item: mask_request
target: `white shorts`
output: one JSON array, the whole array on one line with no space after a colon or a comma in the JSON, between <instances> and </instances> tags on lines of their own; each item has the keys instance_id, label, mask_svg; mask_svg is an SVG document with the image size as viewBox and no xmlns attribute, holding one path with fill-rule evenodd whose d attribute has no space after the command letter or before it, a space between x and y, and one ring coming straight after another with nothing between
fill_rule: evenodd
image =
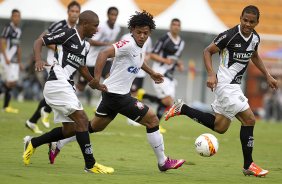
<instances>
[{"instance_id":1,"label":"white shorts","mask_svg":"<svg viewBox=\"0 0 282 184\"><path fill-rule=\"evenodd\" d=\"M171 96L174 100L175 96L175 89L176 85L174 80L171 80L166 77L164 77L164 82L159 84L155 84L153 81L153 85L156 92L158 98L162 99L168 96Z\"/></svg>"},{"instance_id":2,"label":"white shorts","mask_svg":"<svg viewBox=\"0 0 282 184\"><path fill-rule=\"evenodd\" d=\"M248 100L244 95L241 89L239 84L221 84L216 87L215 92L215 100L211 105L215 113L221 114L230 119L231 120L234 118L237 113L247 110L249 107Z\"/></svg>"},{"instance_id":3,"label":"white shorts","mask_svg":"<svg viewBox=\"0 0 282 184\"><path fill-rule=\"evenodd\" d=\"M76 95L73 87L68 81L64 80L53 80L51 81L47 81L45 84L43 92L46 102L52 109L54 113L54 121L55 123L64 122L75 122L68 117L68 116L78 110L83 110L83 107Z\"/></svg>"},{"instance_id":4,"label":"white shorts","mask_svg":"<svg viewBox=\"0 0 282 184\"><path fill-rule=\"evenodd\" d=\"M3 65L4 66L3 69L4 69L3 74L4 74L3 77L5 81L10 82L14 82L19 80L19 64L17 63L10 63L8 66L5 62Z\"/></svg>"}]
</instances>

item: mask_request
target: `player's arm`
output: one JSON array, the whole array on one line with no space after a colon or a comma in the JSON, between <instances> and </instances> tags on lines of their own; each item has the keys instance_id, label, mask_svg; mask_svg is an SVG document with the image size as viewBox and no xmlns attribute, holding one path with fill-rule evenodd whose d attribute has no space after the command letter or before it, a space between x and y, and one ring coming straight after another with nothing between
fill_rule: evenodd
<instances>
[{"instance_id":1,"label":"player's arm","mask_svg":"<svg viewBox=\"0 0 282 184\"><path fill-rule=\"evenodd\" d=\"M149 65L145 62L143 62L143 64L141 68L148 74L150 75L150 76L155 82L155 83L159 84L157 83L162 83L164 79L162 78L165 76L161 75L163 74L157 73L149 67Z\"/></svg>"},{"instance_id":2,"label":"player's arm","mask_svg":"<svg viewBox=\"0 0 282 184\"><path fill-rule=\"evenodd\" d=\"M56 45L46 45L46 47L54 51L55 51ZM45 31L41 33L40 37L46 36L45 35L49 32Z\"/></svg>"},{"instance_id":3,"label":"player's arm","mask_svg":"<svg viewBox=\"0 0 282 184\"><path fill-rule=\"evenodd\" d=\"M168 58L164 58L160 56L160 55L155 53L151 53L151 56L150 54L151 59L157 62L168 64L169 64L169 65L173 63L173 60L172 60Z\"/></svg>"},{"instance_id":4,"label":"player's arm","mask_svg":"<svg viewBox=\"0 0 282 184\"><path fill-rule=\"evenodd\" d=\"M8 58L5 50L6 46L6 38L2 37L1 36L0 41L1 46L0 49L2 54L3 54L6 64L10 64L10 62Z\"/></svg>"},{"instance_id":5,"label":"player's arm","mask_svg":"<svg viewBox=\"0 0 282 184\"><path fill-rule=\"evenodd\" d=\"M20 69L20 70L24 70L24 68L22 64L22 59L21 61L22 57L22 49L20 45L18 45L17 48L17 59Z\"/></svg>"},{"instance_id":6,"label":"player's arm","mask_svg":"<svg viewBox=\"0 0 282 184\"><path fill-rule=\"evenodd\" d=\"M252 56L251 59L252 61L259 70L263 73L266 78L267 81L269 85L272 89L277 89L278 87L278 82L270 75L260 57L261 56L259 56L257 51L255 51Z\"/></svg>"},{"instance_id":7,"label":"player's arm","mask_svg":"<svg viewBox=\"0 0 282 184\"><path fill-rule=\"evenodd\" d=\"M204 62L208 76L207 82L207 86L213 91L217 84L217 81L216 74L213 69L212 64L212 55L220 51L220 49L212 42L209 46L205 48L203 52L203 56Z\"/></svg>"},{"instance_id":8,"label":"player's arm","mask_svg":"<svg viewBox=\"0 0 282 184\"><path fill-rule=\"evenodd\" d=\"M41 54L42 50L42 46L45 45L43 40L42 37L39 37L39 38L35 40L33 48L35 63L35 70L38 71L43 71L45 63L44 62L43 60L42 62Z\"/></svg>"}]
</instances>

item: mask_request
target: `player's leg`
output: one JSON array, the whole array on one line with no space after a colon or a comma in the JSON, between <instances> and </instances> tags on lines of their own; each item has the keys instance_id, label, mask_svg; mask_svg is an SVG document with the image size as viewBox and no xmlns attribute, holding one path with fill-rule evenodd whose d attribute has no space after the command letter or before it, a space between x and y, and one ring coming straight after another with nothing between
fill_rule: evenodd
<instances>
[{"instance_id":1,"label":"player's leg","mask_svg":"<svg viewBox=\"0 0 282 184\"><path fill-rule=\"evenodd\" d=\"M172 159L166 156L164 152L164 142L162 134L160 133L159 126L159 120L156 115L153 111L152 109L149 109L145 115L141 120L140 123L145 126L146 126L147 137L148 141L152 148L157 158L158 162L158 167L160 171L165 171L171 169L176 169L182 166L182 164L186 161L182 159L176 160L178 159Z\"/></svg>"},{"instance_id":2,"label":"player's leg","mask_svg":"<svg viewBox=\"0 0 282 184\"><path fill-rule=\"evenodd\" d=\"M254 137L253 133L255 124L255 117L251 109L249 107L247 110L240 112L236 115L236 117L242 124L240 131L240 138L244 160L243 173L246 175L264 176L269 173L267 172L269 171L265 170L254 164L252 156L253 149L254 143Z\"/></svg>"},{"instance_id":3,"label":"player's leg","mask_svg":"<svg viewBox=\"0 0 282 184\"><path fill-rule=\"evenodd\" d=\"M35 111L29 120L26 121L26 127L30 129L35 133L39 133L39 134L43 133L39 128L37 125L37 121L40 119L41 115L41 111L47 104L44 98L39 102L39 103L36 110Z\"/></svg>"}]
</instances>

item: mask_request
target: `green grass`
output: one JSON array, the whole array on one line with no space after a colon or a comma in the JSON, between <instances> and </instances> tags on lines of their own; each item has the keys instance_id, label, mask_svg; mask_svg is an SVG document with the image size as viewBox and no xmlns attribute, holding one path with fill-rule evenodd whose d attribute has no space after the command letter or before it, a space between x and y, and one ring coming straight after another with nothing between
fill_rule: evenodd
<instances>
[{"instance_id":1,"label":"green grass","mask_svg":"<svg viewBox=\"0 0 282 184\"><path fill-rule=\"evenodd\" d=\"M57 158L54 165L49 164L47 155L48 147L44 145L38 148L32 158L30 166L24 166L22 162L23 138L26 135L33 135L24 125L25 120L30 117L37 105L37 102L26 102L22 103L12 102L12 105L20 109L20 113L16 115L0 112L0 184L13 183L39 184L50 183L112 183L117 184L170 183L210 183L223 184L240 183L280 183L282 180L282 160L281 156L282 148L282 141L281 136L282 124L267 124L258 120L255 130L255 147L253 156L256 163L270 170L270 174L264 178L246 177L241 173L242 161L241 145L239 139L239 135L240 125L237 121L233 122L227 133L223 135L212 133L219 139L219 151L215 156L208 158L201 157L195 153L194 146L194 142L197 136L206 132L213 133L210 130L184 117L178 117L161 124L169 131L164 136L166 150L166 154L176 158L183 158L187 161L185 165L179 169L162 173L158 171L156 159L147 141L144 127L133 127L127 125L125 117L119 115L102 133L92 134L91 139L94 150L95 157L99 163L116 168L113 175L88 174L83 172L84 162L79 147L76 142L66 145ZM91 119L93 115L90 107L86 107L87 113ZM42 130L47 131L40 123L39 125ZM52 124L52 128L56 125Z\"/></svg>"}]
</instances>

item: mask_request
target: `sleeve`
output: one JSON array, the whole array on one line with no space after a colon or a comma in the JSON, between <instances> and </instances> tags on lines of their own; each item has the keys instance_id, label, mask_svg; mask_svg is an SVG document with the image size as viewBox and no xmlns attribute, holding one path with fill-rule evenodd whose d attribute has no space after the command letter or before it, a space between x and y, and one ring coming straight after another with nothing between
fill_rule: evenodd
<instances>
[{"instance_id":1,"label":"sleeve","mask_svg":"<svg viewBox=\"0 0 282 184\"><path fill-rule=\"evenodd\" d=\"M62 29L63 26L63 22L61 21L57 22L55 22L50 25L47 30L48 33L56 32L57 30Z\"/></svg>"},{"instance_id":2,"label":"sleeve","mask_svg":"<svg viewBox=\"0 0 282 184\"><path fill-rule=\"evenodd\" d=\"M131 45L130 40L121 40L117 42L113 44L113 45L115 49L115 57L126 55L128 55L133 50L132 47L132 43Z\"/></svg>"},{"instance_id":3,"label":"sleeve","mask_svg":"<svg viewBox=\"0 0 282 184\"><path fill-rule=\"evenodd\" d=\"M159 54L160 52L163 48L164 43L166 36L161 37L159 40L158 40L154 46L153 51L152 49L152 53Z\"/></svg>"},{"instance_id":4,"label":"sleeve","mask_svg":"<svg viewBox=\"0 0 282 184\"><path fill-rule=\"evenodd\" d=\"M8 38L9 33L10 29L10 27L9 26L5 26L1 34L1 38Z\"/></svg>"},{"instance_id":5,"label":"sleeve","mask_svg":"<svg viewBox=\"0 0 282 184\"><path fill-rule=\"evenodd\" d=\"M261 36L257 35L258 37L258 41L254 49L256 52L258 49L258 47L260 43L260 37Z\"/></svg>"},{"instance_id":6,"label":"sleeve","mask_svg":"<svg viewBox=\"0 0 282 184\"><path fill-rule=\"evenodd\" d=\"M228 31L226 31L224 32L219 34L214 40L215 41L213 41L216 46L221 50L225 48L226 47L229 40L228 37Z\"/></svg>"},{"instance_id":7,"label":"sleeve","mask_svg":"<svg viewBox=\"0 0 282 184\"><path fill-rule=\"evenodd\" d=\"M55 32L54 32L47 34L44 36L42 38L45 45L59 44L60 45L64 43L66 41L71 37L74 35L69 32L71 32L70 30L72 29L62 29Z\"/></svg>"}]
</instances>

